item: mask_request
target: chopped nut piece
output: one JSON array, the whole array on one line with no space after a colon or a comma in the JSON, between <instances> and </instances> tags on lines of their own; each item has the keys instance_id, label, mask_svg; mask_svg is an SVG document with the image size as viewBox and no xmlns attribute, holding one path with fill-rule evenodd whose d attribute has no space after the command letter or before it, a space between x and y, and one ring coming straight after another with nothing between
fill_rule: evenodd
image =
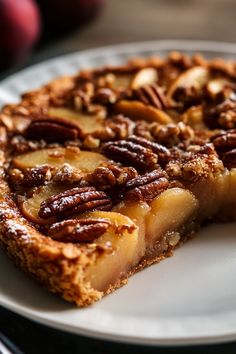
<instances>
[{"instance_id":1,"label":"chopped nut piece","mask_svg":"<svg viewBox=\"0 0 236 354\"><path fill-rule=\"evenodd\" d=\"M113 163L105 163L101 166L96 168L93 173L87 175L85 178L89 183L93 185L102 190L108 189L113 187L117 185L123 185L129 180L135 177L137 177L138 174L136 170L132 167L121 167Z\"/></svg>"},{"instance_id":2,"label":"chopped nut piece","mask_svg":"<svg viewBox=\"0 0 236 354\"><path fill-rule=\"evenodd\" d=\"M62 167L57 170L53 178L53 181L58 182L67 182L71 183L78 182L80 181L83 175L82 171L80 169L76 168L75 168L67 163L66 163L62 165Z\"/></svg>"},{"instance_id":3,"label":"chopped nut piece","mask_svg":"<svg viewBox=\"0 0 236 354\"><path fill-rule=\"evenodd\" d=\"M204 121L209 128L212 129L220 128L227 129L232 129L236 128L236 100L227 99L222 102L218 104L213 103L209 105L204 106L203 115Z\"/></svg>"}]
</instances>

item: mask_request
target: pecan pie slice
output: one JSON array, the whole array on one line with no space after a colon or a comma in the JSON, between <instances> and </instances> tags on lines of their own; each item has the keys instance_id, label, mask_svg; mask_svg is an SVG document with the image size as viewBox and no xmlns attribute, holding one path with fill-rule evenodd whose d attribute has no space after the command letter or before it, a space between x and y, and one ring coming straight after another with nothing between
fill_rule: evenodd
<instances>
[{"instance_id":1,"label":"pecan pie slice","mask_svg":"<svg viewBox=\"0 0 236 354\"><path fill-rule=\"evenodd\" d=\"M80 306L87 306L126 283L129 276L147 266L172 255L173 250L195 235L202 224L211 220L224 221L236 221L236 62L229 62L219 65L217 60L207 61L198 56L188 57L179 53L171 53L167 58L137 59L121 67L111 67L81 72L75 76L56 80L38 90L24 94L20 103L3 107L0 117L0 244L18 266L26 271L51 291Z\"/></svg>"}]
</instances>

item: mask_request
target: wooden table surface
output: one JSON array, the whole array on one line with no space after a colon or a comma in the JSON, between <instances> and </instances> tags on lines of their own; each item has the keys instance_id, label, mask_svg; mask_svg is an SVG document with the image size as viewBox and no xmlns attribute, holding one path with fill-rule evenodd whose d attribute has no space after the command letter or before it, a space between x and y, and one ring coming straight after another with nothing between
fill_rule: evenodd
<instances>
[{"instance_id":1,"label":"wooden table surface","mask_svg":"<svg viewBox=\"0 0 236 354\"><path fill-rule=\"evenodd\" d=\"M112 0L108 0L101 16L87 26L61 39L40 47L29 59L25 66L62 54L79 50L95 47L119 43L157 39L200 39L220 41L236 42L236 27L235 23L236 1L231 0ZM85 354L96 353L100 354L133 353L143 354L152 353L166 354L173 353L204 353L211 354L216 353L231 354L236 353L236 344L232 343L212 346L175 348L160 348L124 345L86 338L65 333L42 326L12 313L0 307L0 330L11 339L27 354L74 354L78 353ZM0 77L5 77L9 73L2 73ZM11 73L20 68L14 68Z\"/></svg>"}]
</instances>

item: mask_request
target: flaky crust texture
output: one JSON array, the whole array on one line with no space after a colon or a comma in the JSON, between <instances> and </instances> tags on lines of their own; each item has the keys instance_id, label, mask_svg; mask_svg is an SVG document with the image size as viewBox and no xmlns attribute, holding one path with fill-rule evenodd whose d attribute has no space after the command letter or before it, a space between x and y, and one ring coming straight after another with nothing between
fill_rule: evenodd
<instances>
[{"instance_id":1,"label":"flaky crust texture","mask_svg":"<svg viewBox=\"0 0 236 354\"><path fill-rule=\"evenodd\" d=\"M7 161L12 155L31 150L36 150L45 147L45 143L41 141L33 142L26 146L25 142L11 144L11 149L8 148L8 142L16 132L17 138L21 135L32 116L37 117L46 115L49 105L62 106L65 101L69 104L75 88L80 83L86 85L86 94L90 89L87 83L100 75L104 75L110 72L115 73L135 73L144 68L151 67L161 71L164 86L169 77L195 66L207 67L216 72L223 73L224 76L236 81L236 63L219 60L207 61L199 55L190 58L179 53L172 53L165 59L158 58L144 59L138 58L133 60L127 65L117 68L107 68L91 71L84 71L73 77L66 77L57 79L38 90L29 92L23 95L20 103L15 105L5 105L0 114L0 156L1 168L0 191L0 245L13 260L15 264L35 278L52 292L58 294L67 301L73 302L79 306L86 306L100 299L104 294L93 289L85 278L85 268L94 263L101 251L97 249L96 245L87 243L66 243L54 240L40 232L38 228L24 217L18 208L16 195L9 186L9 177L6 172L9 166ZM93 149L100 138L107 142L112 137L108 135L113 133L112 139L120 139L133 127L131 122L120 117L115 118L120 129L115 129L111 124L99 136L79 137L84 141L77 144ZM190 178L188 172L197 161L180 160L180 164L176 168L176 163L169 164L166 170L172 179L176 179L173 185L185 185L184 176L189 182ZM143 261L125 277L109 288L108 293L126 283L128 276L150 264L158 261L171 254L169 252L151 260ZM205 170L200 172L205 176L208 172L209 166L214 173L220 173L224 168L214 155L211 161L207 160ZM174 135L176 139L191 139L192 130L185 127L176 129ZM100 109L100 103L105 101L109 108L114 97L97 95L92 110ZM134 128L139 137L149 139L150 129L146 127L143 121ZM82 105L87 112L89 108L83 95L79 94L80 99L76 101L72 104ZM134 170L121 170L130 178L137 177ZM158 92L158 99L159 109L166 105L162 96ZM160 133L159 126L151 126L153 136ZM108 155L111 149L109 145L105 145L104 150ZM71 133L71 128L67 123L65 131ZM89 177L92 182L97 181L96 175ZM142 102L142 92L135 92ZM161 155L165 165L165 151L163 150ZM108 166L116 177L117 170L113 172L113 166ZM191 174L192 182L194 184L196 176ZM120 128L121 124L125 129L124 133ZM166 137L162 134L163 142ZM205 155L212 153L208 150ZM113 183L110 176L109 183ZM229 156L231 160L236 157ZM109 137L104 137L105 132ZM119 172L120 179L123 175ZM179 168L181 163L181 172ZM182 175L177 178L178 174Z\"/></svg>"}]
</instances>

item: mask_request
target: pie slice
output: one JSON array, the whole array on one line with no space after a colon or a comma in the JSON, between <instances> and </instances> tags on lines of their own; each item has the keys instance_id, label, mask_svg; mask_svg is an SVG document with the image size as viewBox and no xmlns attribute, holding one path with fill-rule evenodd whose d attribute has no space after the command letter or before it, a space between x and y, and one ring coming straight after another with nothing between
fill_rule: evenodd
<instances>
[{"instance_id":1,"label":"pie slice","mask_svg":"<svg viewBox=\"0 0 236 354\"><path fill-rule=\"evenodd\" d=\"M111 67L81 72L73 77L60 78L36 91L25 93L20 104L4 106L0 114L0 170L0 244L16 264L53 292L79 306L87 306L126 283L129 276L142 269L171 255L173 250L194 236L203 223L213 220L225 222L236 221L236 63L219 60L208 61L198 55L191 58L175 51L166 58L136 59L121 67Z\"/></svg>"}]
</instances>

